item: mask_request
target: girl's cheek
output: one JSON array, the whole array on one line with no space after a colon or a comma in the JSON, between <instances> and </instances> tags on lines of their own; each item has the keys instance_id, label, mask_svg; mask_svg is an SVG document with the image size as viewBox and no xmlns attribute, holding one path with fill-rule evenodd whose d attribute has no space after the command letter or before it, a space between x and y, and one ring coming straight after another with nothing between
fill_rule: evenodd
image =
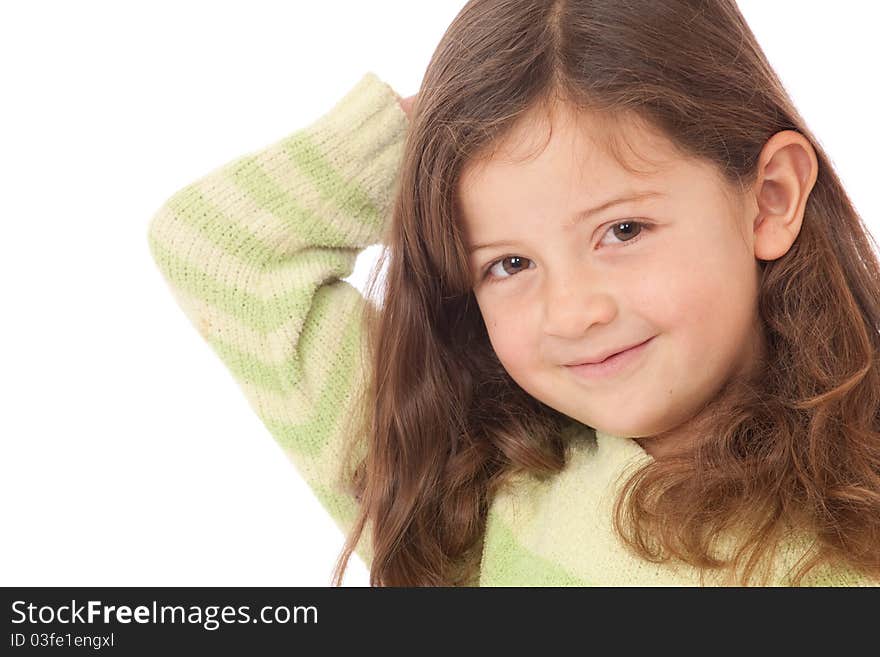
<instances>
[{"instance_id":1,"label":"girl's cheek","mask_svg":"<svg viewBox=\"0 0 880 657\"><path fill-rule=\"evenodd\" d=\"M539 331L541 308L540 304L525 298L521 292L517 295L498 293L492 296L487 295L479 302L489 337L497 357L512 376L516 377L534 370L539 364L536 360L540 350L540 335Z\"/></svg>"},{"instance_id":2,"label":"girl's cheek","mask_svg":"<svg viewBox=\"0 0 880 657\"><path fill-rule=\"evenodd\" d=\"M499 359L503 362L515 351L514 343L516 339L515 331L511 331L509 322L505 319L502 313L492 311L488 309L484 309L484 319L489 337L494 350Z\"/></svg>"},{"instance_id":3,"label":"girl's cheek","mask_svg":"<svg viewBox=\"0 0 880 657\"><path fill-rule=\"evenodd\" d=\"M494 323L490 331L490 338L496 353L499 359L511 375L515 376L519 373L529 371L536 349L533 332L525 318L514 315L506 319L500 319Z\"/></svg>"}]
</instances>

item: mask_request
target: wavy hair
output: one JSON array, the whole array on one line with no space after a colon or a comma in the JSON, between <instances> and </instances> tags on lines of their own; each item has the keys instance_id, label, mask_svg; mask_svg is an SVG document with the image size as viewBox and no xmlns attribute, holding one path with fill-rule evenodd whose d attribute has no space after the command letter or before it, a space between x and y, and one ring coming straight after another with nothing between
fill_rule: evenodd
<instances>
[{"instance_id":1,"label":"wavy hair","mask_svg":"<svg viewBox=\"0 0 880 657\"><path fill-rule=\"evenodd\" d=\"M372 534L371 586L442 586L475 584L489 502L511 474L521 470L548 477L566 467L563 428L573 420L530 396L512 380L494 353L475 298L456 192L465 165L490 155L525 115L562 99L603 121L602 145L626 168L617 120L636 117L666 137L684 154L713 164L731 190L742 190L755 183L759 152L773 133L798 130L815 148L819 169L796 241L782 258L762 263L758 308L769 351L751 380L729 383L711 404L708 423L688 453L654 459L630 476L614 508L614 525L624 543L648 561L678 559L701 568L729 569L747 584L791 528L811 536L811 550L791 582L798 585L813 567L833 562L872 575L880 575L880 270L876 246L820 145L801 118L733 0L471 0L446 30L426 70L406 140L382 254L368 281L369 296L383 301L363 304L369 374L350 435L366 437L366 453L351 472L349 484L360 502L359 514L333 572L336 586L366 526ZM727 557L713 554L712 537L736 528L736 547ZM384 296L375 294L386 265Z\"/></svg>"}]
</instances>

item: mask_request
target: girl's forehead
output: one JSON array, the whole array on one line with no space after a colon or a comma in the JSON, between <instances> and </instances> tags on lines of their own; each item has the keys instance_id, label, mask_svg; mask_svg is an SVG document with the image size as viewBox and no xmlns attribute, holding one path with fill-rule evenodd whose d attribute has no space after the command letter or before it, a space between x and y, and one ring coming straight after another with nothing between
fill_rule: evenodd
<instances>
[{"instance_id":1,"label":"girl's forehead","mask_svg":"<svg viewBox=\"0 0 880 657\"><path fill-rule=\"evenodd\" d=\"M553 162L569 168L584 180L605 179L609 177L648 178L661 175L685 159L672 142L655 128L632 113L611 118L594 112L572 109L569 105L558 103L549 110L532 110L521 118L505 135L487 146L466 164L461 175L463 188L477 183L477 179L509 174L512 167L518 167L520 171L536 163Z\"/></svg>"},{"instance_id":2,"label":"girl's forehead","mask_svg":"<svg viewBox=\"0 0 880 657\"><path fill-rule=\"evenodd\" d=\"M721 173L714 164L685 154L664 135L644 121L634 120L630 117L608 120L589 113L557 112L526 117L480 158L466 164L459 179L456 192L457 217L469 239L484 238L474 234L474 228L483 225L499 229L521 220L527 222L536 217L566 217L578 215L583 208L597 208L617 198L648 198L649 191L674 203L696 198L702 203L713 201L727 190Z\"/></svg>"}]
</instances>

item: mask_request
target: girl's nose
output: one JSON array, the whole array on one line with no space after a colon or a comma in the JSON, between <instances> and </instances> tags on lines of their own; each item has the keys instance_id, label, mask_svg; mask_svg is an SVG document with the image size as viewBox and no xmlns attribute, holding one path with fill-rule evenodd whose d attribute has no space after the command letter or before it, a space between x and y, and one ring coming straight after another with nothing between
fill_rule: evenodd
<instances>
[{"instance_id":1,"label":"girl's nose","mask_svg":"<svg viewBox=\"0 0 880 657\"><path fill-rule=\"evenodd\" d=\"M609 323L614 319L616 312L616 305L612 296L604 286L578 272L564 276L557 276L555 280L548 281L545 302L545 323L544 330L546 334L568 339L579 339L595 324Z\"/></svg>"}]
</instances>

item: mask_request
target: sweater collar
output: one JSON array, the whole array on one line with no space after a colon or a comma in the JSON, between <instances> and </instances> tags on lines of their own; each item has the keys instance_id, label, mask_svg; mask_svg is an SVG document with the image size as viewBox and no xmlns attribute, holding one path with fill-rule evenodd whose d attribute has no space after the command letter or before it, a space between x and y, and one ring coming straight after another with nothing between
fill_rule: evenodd
<instances>
[{"instance_id":1,"label":"sweater collar","mask_svg":"<svg viewBox=\"0 0 880 657\"><path fill-rule=\"evenodd\" d=\"M636 440L630 437L618 436L606 433L596 429L594 432L596 436L597 446L600 453L605 453L619 458L623 460L654 461L653 457L646 452Z\"/></svg>"}]
</instances>

